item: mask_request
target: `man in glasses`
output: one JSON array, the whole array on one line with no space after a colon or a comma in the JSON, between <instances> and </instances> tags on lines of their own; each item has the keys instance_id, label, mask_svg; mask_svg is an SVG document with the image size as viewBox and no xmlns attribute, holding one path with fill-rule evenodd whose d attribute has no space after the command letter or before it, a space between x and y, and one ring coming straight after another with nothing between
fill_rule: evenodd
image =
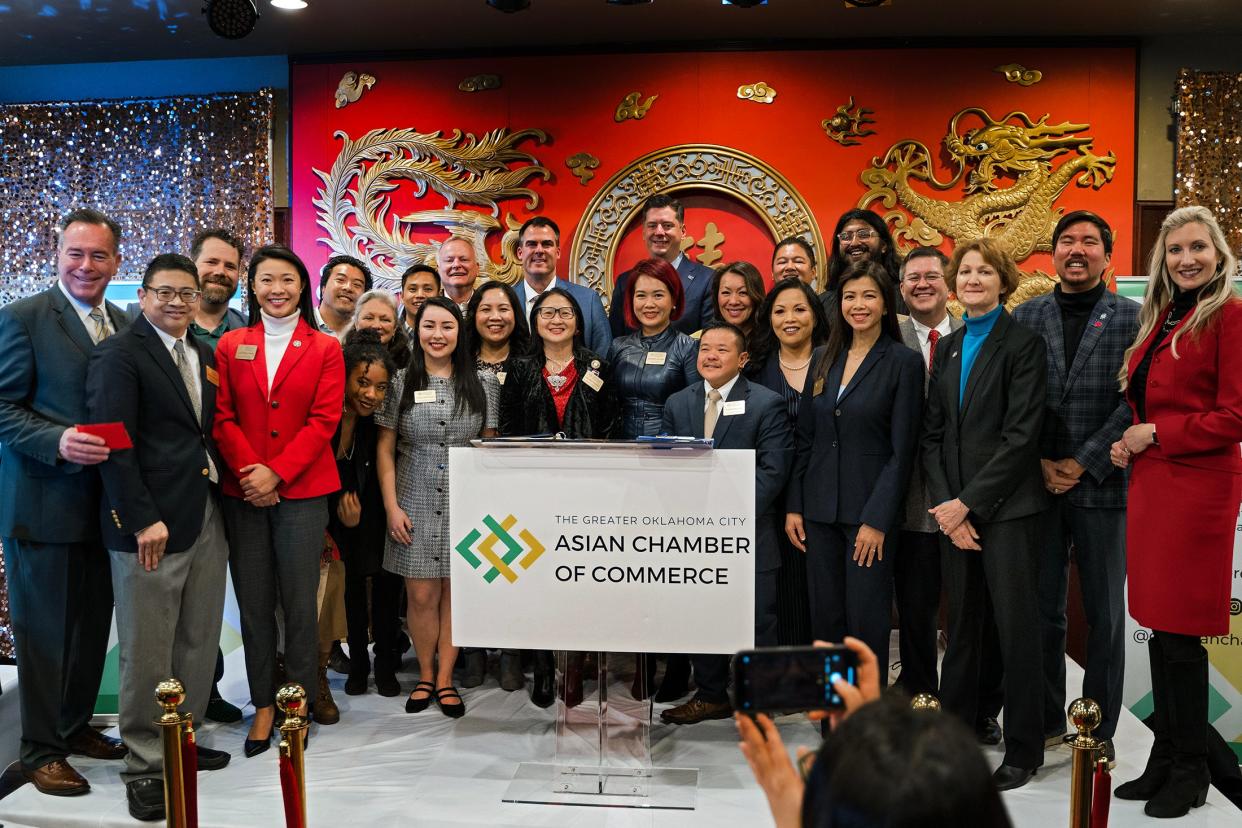
<instances>
[{"instance_id":1,"label":"man in glasses","mask_svg":"<svg viewBox=\"0 0 1242 828\"><path fill-rule=\"evenodd\" d=\"M850 265L858 261L870 259L882 265L895 284L900 276L900 262L890 233L882 218L871 210L853 209L843 214L838 220L833 232L832 254L827 265L827 281L826 290L820 297L829 315L829 322L834 325L839 324L840 320L834 318L833 299L840 276ZM906 312L899 296L893 295L892 299L900 312Z\"/></svg>"},{"instance_id":2,"label":"man in glasses","mask_svg":"<svg viewBox=\"0 0 1242 828\"><path fill-rule=\"evenodd\" d=\"M556 273L561 254L559 226L549 218L537 216L526 221L520 229L517 245L517 255L523 269L523 280L514 286L521 306L520 311L534 331L534 321L529 316L538 296L555 286L568 291L579 304L583 316L584 326L583 335L586 346L597 355L607 355L612 335L601 297L590 288L559 278Z\"/></svg>"},{"instance_id":3,"label":"man in glasses","mask_svg":"<svg viewBox=\"0 0 1242 828\"><path fill-rule=\"evenodd\" d=\"M139 821L165 818L161 733L150 710L153 687L172 675L185 687L187 710L201 722L209 697L224 605L228 550L218 499L219 459L211 429L218 379L212 350L187 332L202 296L194 262L179 254L162 254L149 262L138 297L142 313L128 329L95 348L87 371L86 400L89 423L123 423L134 447L113 451L99 467L104 493L100 523L111 566L120 653L119 727L130 749L123 772L130 814ZM197 746L197 765L202 770L217 770L229 763L229 754Z\"/></svg>"}]
</instances>

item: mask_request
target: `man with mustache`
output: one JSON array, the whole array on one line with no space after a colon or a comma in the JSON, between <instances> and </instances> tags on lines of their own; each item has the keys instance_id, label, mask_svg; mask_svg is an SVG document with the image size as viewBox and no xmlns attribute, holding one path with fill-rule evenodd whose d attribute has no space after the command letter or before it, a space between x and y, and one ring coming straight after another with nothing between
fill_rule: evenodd
<instances>
[{"instance_id":1,"label":"man with mustache","mask_svg":"<svg viewBox=\"0 0 1242 828\"><path fill-rule=\"evenodd\" d=\"M1099 702L1104 716L1094 735L1104 740L1104 752L1111 764L1115 757L1112 741L1123 700L1126 554L1125 546L1126 472L1111 465L1109 450L1133 419L1116 380L1126 351L1137 335L1139 305L1109 290L1103 278L1113 247L1113 233L1104 218L1085 210L1064 214L1052 233L1053 263L1060 281L1053 292L1027 301L1015 309L1013 319L1042 335L1047 349L1046 409L1041 440L1041 462L1046 487L1054 502L1041 523L1043 548L1040 564L1039 595L1044 658L1045 696L1044 723L1046 748L1060 744L1066 728L1065 705L1066 612L1070 551L1073 547L1089 629L1083 695Z\"/></svg>"},{"instance_id":2,"label":"man with mustache","mask_svg":"<svg viewBox=\"0 0 1242 828\"><path fill-rule=\"evenodd\" d=\"M200 232L193 240L189 254L197 270L199 286L202 295L189 329L190 333L213 349L223 334L230 330L247 326L246 315L228 305L237 292L241 262L244 251L242 243L225 228L213 228Z\"/></svg>"},{"instance_id":3,"label":"man with mustache","mask_svg":"<svg viewBox=\"0 0 1242 828\"><path fill-rule=\"evenodd\" d=\"M875 213L865 209L851 209L842 215L834 228L832 254L828 261L826 290L820 296L833 326L840 321L833 318L832 298L841 274L853 263L869 258L882 265L896 284L902 268L891 235L883 219ZM907 311L898 294L891 297L898 311L903 314Z\"/></svg>"},{"instance_id":4,"label":"man with mustache","mask_svg":"<svg viewBox=\"0 0 1242 828\"><path fill-rule=\"evenodd\" d=\"M321 271L319 304L314 313L321 332L341 339L351 323L357 299L372 288L372 274L366 264L353 256L339 255L331 258Z\"/></svg>"},{"instance_id":5,"label":"man with mustache","mask_svg":"<svg viewBox=\"0 0 1242 828\"><path fill-rule=\"evenodd\" d=\"M444 295L457 305L463 316L474 293L474 287L479 275L479 264L473 247L469 241L463 238L454 236L445 241L440 247L436 255L438 272L443 286Z\"/></svg>"}]
</instances>

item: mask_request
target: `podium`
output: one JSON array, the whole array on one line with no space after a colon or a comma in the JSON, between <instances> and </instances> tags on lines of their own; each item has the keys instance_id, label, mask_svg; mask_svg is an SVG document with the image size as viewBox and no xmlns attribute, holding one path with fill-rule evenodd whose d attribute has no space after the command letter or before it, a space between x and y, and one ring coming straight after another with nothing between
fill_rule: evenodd
<instances>
[{"instance_id":1,"label":"podium","mask_svg":"<svg viewBox=\"0 0 1242 828\"><path fill-rule=\"evenodd\" d=\"M615 670L637 652L731 653L753 645L754 589L754 457L751 451L713 452L709 442L618 442L502 439L476 441L474 447L450 449L450 511L455 646L557 650L555 751L552 756L521 763L502 801L640 808L694 809L698 769L656 767L651 760L652 702L632 699L627 686L615 680ZM582 658L582 700L572 706L565 701L572 659Z\"/></svg>"}]
</instances>

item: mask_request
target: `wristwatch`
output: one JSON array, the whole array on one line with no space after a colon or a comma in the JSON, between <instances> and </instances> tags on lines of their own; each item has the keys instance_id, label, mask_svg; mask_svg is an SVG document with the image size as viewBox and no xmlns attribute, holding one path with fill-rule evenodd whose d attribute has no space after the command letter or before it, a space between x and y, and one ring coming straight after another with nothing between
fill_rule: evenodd
<instances>
[{"instance_id":1,"label":"wristwatch","mask_svg":"<svg viewBox=\"0 0 1242 828\"><path fill-rule=\"evenodd\" d=\"M1156 427L1153 425L1151 435L1152 445L1160 446L1156 431Z\"/></svg>"}]
</instances>

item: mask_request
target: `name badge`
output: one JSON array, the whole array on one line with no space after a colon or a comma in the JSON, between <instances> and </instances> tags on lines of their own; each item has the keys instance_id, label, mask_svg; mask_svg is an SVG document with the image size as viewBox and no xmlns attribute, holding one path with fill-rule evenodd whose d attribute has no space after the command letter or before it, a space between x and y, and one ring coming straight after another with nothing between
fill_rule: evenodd
<instances>
[{"instance_id":1,"label":"name badge","mask_svg":"<svg viewBox=\"0 0 1242 828\"><path fill-rule=\"evenodd\" d=\"M813 389L813 396L817 396L823 393L824 387L825 382L823 378L819 378L814 382Z\"/></svg>"},{"instance_id":2,"label":"name badge","mask_svg":"<svg viewBox=\"0 0 1242 828\"><path fill-rule=\"evenodd\" d=\"M582 378L585 384L597 392L602 388L604 382L600 376L594 372L587 372Z\"/></svg>"},{"instance_id":3,"label":"name badge","mask_svg":"<svg viewBox=\"0 0 1242 828\"><path fill-rule=\"evenodd\" d=\"M252 361L256 358L257 352L257 346L252 344L244 344L238 346L235 352L235 358L244 361Z\"/></svg>"},{"instance_id":4,"label":"name badge","mask_svg":"<svg viewBox=\"0 0 1242 828\"><path fill-rule=\"evenodd\" d=\"M503 385L507 376L507 372L503 371L499 371L496 373L496 377L499 384Z\"/></svg>"},{"instance_id":5,"label":"name badge","mask_svg":"<svg viewBox=\"0 0 1242 828\"><path fill-rule=\"evenodd\" d=\"M205 366L205 372L206 378L212 385L219 386L219 375L216 369L210 366Z\"/></svg>"},{"instance_id":6,"label":"name badge","mask_svg":"<svg viewBox=\"0 0 1242 828\"><path fill-rule=\"evenodd\" d=\"M648 352L646 355L646 364L651 365L665 365L667 357L667 352Z\"/></svg>"},{"instance_id":7,"label":"name badge","mask_svg":"<svg viewBox=\"0 0 1242 828\"><path fill-rule=\"evenodd\" d=\"M736 401L725 401L722 412L723 416L731 416L740 415L745 413L745 400L738 400Z\"/></svg>"},{"instance_id":8,"label":"name badge","mask_svg":"<svg viewBox=\"0 0 1242 828\"><path fill-rule=\"evenodd\" d=\"M437 398L437 392L433 389L415 391L414 396L414 401L416 404L427 403L431 403L435 402Z\"/></svg>"}]
</instances>

